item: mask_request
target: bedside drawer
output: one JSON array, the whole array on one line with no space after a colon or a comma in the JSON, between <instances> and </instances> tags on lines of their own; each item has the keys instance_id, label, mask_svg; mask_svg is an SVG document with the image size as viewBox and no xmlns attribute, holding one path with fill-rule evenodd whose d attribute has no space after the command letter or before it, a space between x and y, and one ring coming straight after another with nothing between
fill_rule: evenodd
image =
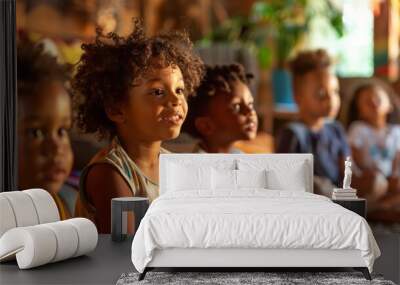
<instances>
[{"instance_id":1,"label":"bedside drawer","mask_svg":"<svg viewBox=\"0 0 400 285\"><path fill-rule=\"evenodd\" d=\"M367 211L367 207L366 200L364 199L346 200L342 200L332 199L333 202L340 205L345 208L358 214L364 218L366 218Z\"/></svg>"}]
</instances>

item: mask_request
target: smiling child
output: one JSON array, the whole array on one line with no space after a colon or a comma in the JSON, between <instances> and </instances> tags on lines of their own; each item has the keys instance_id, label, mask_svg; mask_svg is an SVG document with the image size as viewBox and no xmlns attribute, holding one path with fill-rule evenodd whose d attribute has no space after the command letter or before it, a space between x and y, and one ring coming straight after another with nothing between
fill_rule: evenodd
<instances>
[{"instance_id":1,"label":"smiling child","mask_svg":"<svg viewBox=\"0 0 400 285\"><path fill-rule=\"evenodd\" d=\"M166 152L161 146L162 141L176 138L179 134L188 109L186 100L199 84L203 74L203 62L192 52L192 44L185 33L173 33L146 37L140 22L136 19L133 33L124 38L115 34L103 35L98 30L96 42L82 45L84 52L73 82L73 88L77 96L78 110L78 126L87 133L96 133L105 138L112 140L109 146L97 153L82 173L80 182L81 198L92 213L99 232L110 233L110 202L113 197L136 196L148 197L152 201L159 195L158 182L158 174L159 154Z\"/></svg>"}]
</instances>

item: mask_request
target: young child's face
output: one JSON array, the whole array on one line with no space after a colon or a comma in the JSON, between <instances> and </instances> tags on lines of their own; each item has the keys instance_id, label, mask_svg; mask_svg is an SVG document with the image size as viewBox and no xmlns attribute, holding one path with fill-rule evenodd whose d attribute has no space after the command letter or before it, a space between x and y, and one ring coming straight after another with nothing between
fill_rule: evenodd
<instances>
[{"instance_id":1,"label":"young child's face","mask_svg":"<svg viewBox=\"0 0 400 285\"><path fill-rule=\"evenodd\" d=\"M388 94L382 88L376 87L378 88L369 88L363 91L362 92L357 100L357 107L359 114L359 118L371 124L375 125L379 120L384 119L386 120L387 115L391 112L392 106Z\"/></svg>"},{"instance_id":2,"label":"young child's face","mask_svg":"<svg viewBox=\"0 0 400 285\"><path fill-rule=\"evenodd\" d=\"M332 116L336 116L337 113L340 106L339 89L338 78L328 70L318 71L310 72L303 76L302 82L297 84L295 92L295 98L301 112L306 113L310 116L317 118Z\"/></svg>"},{"instance_id":3,"label":"young child's face","mask_svg":"<svg viewBox=\"0 0 400 285\"><path fill-rule=\"evenodd\" d=\"M179 135L181 127L186 117L188 109L185 93L185 86L182 73L178 67L169 66L164 68L155 68L138 81L136 85L131 89L127 101L121 107L122 120L118 124L123 124L125 128L129 129L133 137L146 142L161 141L175 138Z\"/></svg>"},{"instance_id":4,"label":"young child's face","mask_svg":"<svg viewBox=\"0 0 400 285\"><path fill-rule=\"evenodd\" d=\"M19 188L23 189L35 187L39 187L53 193L57 193L69 175L72 168L73 156L68 131L71 126L71 100L66 90L60 82L54 81L41 83L37 88L35 95L23 97L19 102L18 136L19 182Z\"/></svg>"},{"instance_id":5,"label":"young child's face","mask_svg":"<svg viewBox=\"0 0 400 285\"><path fill-rule=\"evenodd\" d=\"M239 81L232 84L232 90L231 94L216 94L211 103L208 112L207 118L209 126L203 130L204 135L218 137L220 141L232 142L240 140L245 140L254 139L257 133L258 121L256 113L253 106L253 98L247 85Z\"/></svg>"}]
</instances>

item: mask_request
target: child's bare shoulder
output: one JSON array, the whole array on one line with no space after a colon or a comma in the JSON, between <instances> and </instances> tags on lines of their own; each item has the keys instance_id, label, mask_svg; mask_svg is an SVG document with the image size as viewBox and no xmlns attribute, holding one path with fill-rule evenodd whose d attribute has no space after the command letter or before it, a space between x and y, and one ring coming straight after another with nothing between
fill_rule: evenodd
<instances>
[{"instance_id":1,"label":"child's bare shoulder","mask_svg":"<svg viewBox=\"0 0 400 285\"><path fill-rule=\"evenodd\" d=\"M102 192L98 189L107 189L106 193L107 192L112 192L113 189L117 191L117 189L125 188L129 189L129 187L124 179L117 169L110 164L104 163L98 163L90 167L87 174L86 183L86 188L90 191L96 189L96 192Z\"/></svg>"}]
</instances>

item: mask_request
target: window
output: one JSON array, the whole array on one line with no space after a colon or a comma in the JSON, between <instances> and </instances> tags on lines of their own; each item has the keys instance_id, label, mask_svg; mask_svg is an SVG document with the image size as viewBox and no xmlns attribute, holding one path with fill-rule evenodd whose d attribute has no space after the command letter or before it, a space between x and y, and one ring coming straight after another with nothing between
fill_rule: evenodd
<instances>
[{"instance_id":1,"label":"window","mask_svg":"<svg viewBox=\"0 0 400 285\"><path fill-rule=\"evenodd\" d=\"M342 10L345 31L343 37L339 38L336 33L325 18L319 17L314 17L311 22L311 26L310 31L305 41L305 46L307 49L320 48L325 48L337 61L336 70L339 76L348 77L368 77L373 75L373 13L370 5L370 1L362 0L331 0L331 2ZM311 0L308 8L312 10L325 9L328 7L324 0Z\"/></svg>"}]
</instances>

